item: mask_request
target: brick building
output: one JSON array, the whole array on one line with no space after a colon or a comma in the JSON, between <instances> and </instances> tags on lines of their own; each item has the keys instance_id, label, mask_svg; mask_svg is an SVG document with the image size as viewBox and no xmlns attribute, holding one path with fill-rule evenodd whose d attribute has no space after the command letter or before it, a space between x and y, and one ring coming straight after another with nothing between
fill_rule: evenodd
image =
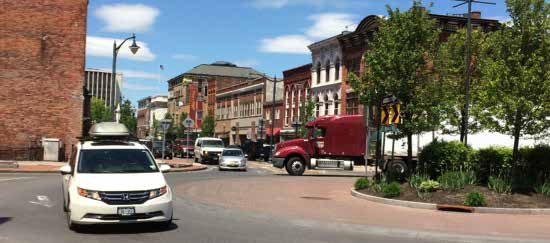
<instances>
[{"instance_id":1,"label":"brick building","mask_svg":"<svg viewBox=\"0 0 550 243\"><path fill-rule=\"evenodd\" d=\"M257 126L263 114L264 92L266 78L260 77L253 80L245 81L232 86L217 89L215 96L216 97L215 112L216 124L214 136L224 139L227 144L241 144L247 139L258 140Z\"/></svg>"},{"instance_id":2,"label":"brick building","mask_svg":"<svg viewBox=\"0 0 550 243\"><path fill-rule=\"evenodd\" d=\"M263 76L261 73L249 67L238 67L237 65L223 61L219 61L211 64L201 64L169 80L168 81L169 90L168 103L168 110L178 125L186 118L181 116L183 112L187 113L195 122L195 131L200 131L202 120L207 114L215 115L216 99L216 95L219 90L233 86L243 82L255 80Z\"/></svg>"},{"instance_id":3,"label":"brick building","mask_svg":"<svg viewBox=\"0 0 550 243\"><path fill-rule=\"evenodd\" d=\"M365 62L363 57L369 40L378 29L379 21L379 16L371 15L366 17L361 21L356 30L350 33L338 35L337 38L341 48L343 60L341 89L340 93L342 106L341 114L362 114L362 107L359 103L359 98L351 86L348 81L348 74L351 72L358 74L362 74L364 70ZM467 16L463 15L446 15L430 14L430 17L436 19L437 27L441 29L440 41L446 41L449 36L461 28L465 28L467 23ZM481 12L474 11L472 14L472 27L479 28L486 32L495 30L499 28L499 22L496 20L481 18Z\"/></svg>"},{"instance_id":4,"label":"brick building","mask_svg":"<svg viewBox=\"0 0 550 243\"><path fill-rule=\"evenodd\" d=\"M274 80L266 79L265 84L264 98L265 102L263 104L263 115L265 132L259 134L266 142L270 142L271 130L271 121L274 120L273 139L274 143L280 141L281 131L283 127L284 123L283 119L285 110L283 105L284 89L284 84L283 80ZM275 91L275 102L273 103L273 87L274 81L276 86ZM273 115L273 104L275 107L275 112Z\"/></svg>"},{"instance_id":5,"label":"brick building","mask_svg":"<svg viewBox=\"0 0 550 243\"><path fill-rule=\"evenodd\" d=\"M0 102L0 155L3 159L30 159L17 153L9 153L20 148L39 146L38 142L43 138L58 138L64 145L65 153L61 152L61 158L67 158L72 145L82 133L83 121L83 92L86 36L87 0L68 0L46 1L19 0L21 1L2 1L2 15L0 22ZM42 159L39 157L31 159Z\"/></svg>"},{"instance_id":6,"label":"brick building","mask_svg":"<svg viewBox=\"0 0 550 243\"><path fill-rule=\"evenodd\" d=\"M295 137L295 128L291 127L293 122L304 120L301 113L308 99L312 99L316 100L316 96L311 97L309 96L312 79L312 64L306 64L298 67L283 71L284 83L284 92L283 96L284 104L284 120L283 127L281 131L281 136L283 140Z\"/></svg>"},{"instance_id":7,"label":"brick building","mask_svg":"<svg viewBox=\"0 0 550 243\"><path fill-rule=\"evenodd\" d=\"M151 96L138 100L137 117L137 138L144 138L154 136L153 125L154 120L159 120L163 119L168 111L167 106L167 96Z\"/></svg>"}]
</instances>

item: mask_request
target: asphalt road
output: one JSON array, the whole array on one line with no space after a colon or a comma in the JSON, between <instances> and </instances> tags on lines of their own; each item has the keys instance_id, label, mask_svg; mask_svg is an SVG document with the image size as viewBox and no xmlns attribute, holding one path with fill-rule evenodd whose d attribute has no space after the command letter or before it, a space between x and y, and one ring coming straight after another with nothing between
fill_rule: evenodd
<instances>
[{"instance_id":1,"label":"asphalt road","mask_svg":"<svg viewBox=\"0 0 550 243\"><path fill-rule=\"evenodd\" d=\"M390 234L388 230L364 225L344 225L331 222L324 222L227 208L195 202L186 198L176 197L174 204L174 223L169 230L161 230L153 225L130 225L90 227L80 232L73 232L67 228L62 208L61 177L55 174L0 174L0 243L17 242L40 242L44 243L73 242L99 242L103 243L112 242L278 242L444 242L440 240L427 238L418 238L414 231L398 235ZM212 167L204 171L180 173L171 173L166 176L170 185L174 186L199 180L207 180L225 178L245 177L252 183L260 176L273 176L271 171L263 168L249 168L248 172L220 172Z\"/></svg>"}]
</instances>

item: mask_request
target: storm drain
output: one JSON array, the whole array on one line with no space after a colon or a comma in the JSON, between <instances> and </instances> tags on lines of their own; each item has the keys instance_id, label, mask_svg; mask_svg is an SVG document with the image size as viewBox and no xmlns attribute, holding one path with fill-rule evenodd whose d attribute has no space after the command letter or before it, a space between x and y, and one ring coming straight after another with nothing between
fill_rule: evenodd
<instances>
[{"instance_id":1,"label":"storm drain","mask_svg":"<svg viewBox=\"0 0 550 243\"><path fill-rule=\"evenodd\" d=\"M330 200L330 198L323 197L307 196L301 196L303 197L299 197L303 199L314 200Z\"/></svg>"},{"instance_id":2,"label":"storm drain","mask_svg":"<svg viewBox=\"0 0 550 243\"><path fill-rule=\"evenodd\" d=\"M437 210L441 211L454 212L469 213L473 213L475 209L472 207L456 205L450 205L440 204L438 205L437 206Z\"/></svg>"}]
</instances>

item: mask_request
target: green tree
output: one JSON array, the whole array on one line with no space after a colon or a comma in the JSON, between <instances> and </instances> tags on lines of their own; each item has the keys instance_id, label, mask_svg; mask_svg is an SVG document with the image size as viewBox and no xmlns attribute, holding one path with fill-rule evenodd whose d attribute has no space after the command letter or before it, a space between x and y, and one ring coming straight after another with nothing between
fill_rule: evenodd
<instances>
[{"instance_id":1,"label":"green tree","mask_svg":"<svg viewBox=\"0 0 550 243\"><path fill-rule=\"evenodd\" d=\"M402 123L397 125L399 132L398 137L407 137L408 147L408 159L412 160L412 135L431 130L434 122L430 115L433 102L432 95L433 89L426 87L435 87L431 68L429 67L428 62L434 59L436 49L438 42L439 31L436 27L435 22L428 14L419 1L415 1L408 11L402 12L398 9L392 9L387 5L388 16L387 20L380 19L379 31L374 34L374 36L368 44L365 56L366 64L365 73L361 79L355 74L350 74L350 80L353 87L358 93L363 103L375 107L379 107L384 96L395 95L401 104L401 111ZM380 112L377 112L376 123L380 121Z\"/></svg>"},{"instance_id":2,"label":"green tree","mask_svg":"<svg viewBox=\"0 0 550 243\"><path fill-rule=\"evenodd\" d=\"M510 14L512 21L509 25L503 26L499 31L491 33L488 42L489 48L487 53L480 63L485 85L483 90L485 110L481 121L492 130L508 134L514 137L513 154L514 161L518 161L518 150L520 138L525 135L538 136L542 134L547 134L550 127L550 121L548 117L550 113L550 4L542 0L507 0L507 9Z\"/></svg>"},{"instance_id":3,"label":"green tree","mask_svg":"<svg viewBox=\"0 0 550 243\"><path fill-rule=\"evenodd\" d=\"M137 120L134 107L132 105L130 100L128 99L124 99L120 107L120 123L124 124L129 130L131 133L135 135L137 130Z\"/></svg>"},{"instance_id":4,"label":"green tree","mask_svg":"<svg viewBox=\"0 0 550 243\"><path fill-rule=\"evenodd\" d=\"M168 111L167 113L165 113L164 119L168 119L171 120L170 126L169 127L166 132L166 140L173 140L175 139L177 135L176 133L177 129L175 126L175 122L172 116Z\"/></svg>"},{"instance_id":5,"label":"green tree","mask_svg":"<svg viewBox=\"0 0 550 243\"><path fill-rule=\"evenodd\" d=\"M306 123L314 118L315 103L312 98L307 98L309 99L305 100L304 105L302 109L300 109L300 123L301 121L302 125L300 128L299 134L303 137L307 134L307 130L305 127Z\"/></svg>"},{"instance_id":6,"label":"green tree","mask_svg":"<svg viewBox=\"0 0 550 243\"><path fill-rule=\"evenodd\" d=\"M150 135L154 137L156 139L159 134L160 130L160 124L159 120L157 120L154 113L153 114L153 120L152 127L150 133Z\"/></svg>"},{"instance_id":7,"label":"green tree","mask_svg":"<svg viewBox=\"0 0 550 243\"><path fill-rule=\"evenodd\" d=\"M104 101L95 97L91 97L91 104L90 108L91 114L91 119L93 123L97 123L101 122L112 121L113 119L113 115L110 110L105 104Z\"/></svg>"},{"instance_id":8,"label":"green tree","mask_svg":"<svg viewBox=\"0 0 550 243\"><path fill-rule=\"evenodd\" d=\"M464 54L466 51L466 29L461 29L450 36L446 42L441 44L437 55L434 62L437 73L441 82L439 83L440 87L435 93L441 96L438 100L440 103L438 108L446 112L440 112L440 120L445 119L447 123L443 130L444 133L453 134L463 134L464 129L461 120L465 113L464 108L464 100L463 91L465 86L464 81L464 76L466 67ZM486 34L479 29L474 29L471 34L471 53L472 57L470 67L471 67L470 84L470 116L473 120L469 122L468 131L474 133L482 129L481 125L476 117L481 107L480 96L481 90L483 86L481 78L481 69L478 68L479 60L483 54L485 45L484 44L487 38ZM433 115L438 115L436 111Z\"/></svg>"},{"instance_id":9,"label":"green tree","mask_svg":"<svg viewBox=\"0 0 550 243\"><path fill-rule=\"evenodd\" d=\"M176 125L176 137L178 138L182 138L186 137L185 130L186 128L182 125L182 121L186 119L188 115L188 113L186 112L182 112L180 116L181 117L180 122L180 123Z\"/></svg>"},{"instance_id":10,"label":"green tree","mask_svg":"<svg viewBox=\"0 0 550 243\"><path fill-rule=\"evenodd\" d=\"M209 113L202 121L201 128L201 134L200 132L201 137L212 137L214 134L215 124L215 120L213 115Z\"/></svg>"}]
</instances>

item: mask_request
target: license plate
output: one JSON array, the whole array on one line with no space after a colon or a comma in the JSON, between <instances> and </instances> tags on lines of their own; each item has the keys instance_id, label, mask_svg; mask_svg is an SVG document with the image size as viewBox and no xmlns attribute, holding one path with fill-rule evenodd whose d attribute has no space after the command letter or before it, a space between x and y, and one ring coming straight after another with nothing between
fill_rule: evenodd
<instances>
[{"instance_id":1,"label":"license plate","mask_svg":"<svg viewBox=\"0 0 550 243\"><path fill-rule=\"evenodd\" d=\"M135 214L135 208L133 207L119 207L117 210L117 214L121 216L130 216L134 214Z\"/></svg>"}]
</instances>

